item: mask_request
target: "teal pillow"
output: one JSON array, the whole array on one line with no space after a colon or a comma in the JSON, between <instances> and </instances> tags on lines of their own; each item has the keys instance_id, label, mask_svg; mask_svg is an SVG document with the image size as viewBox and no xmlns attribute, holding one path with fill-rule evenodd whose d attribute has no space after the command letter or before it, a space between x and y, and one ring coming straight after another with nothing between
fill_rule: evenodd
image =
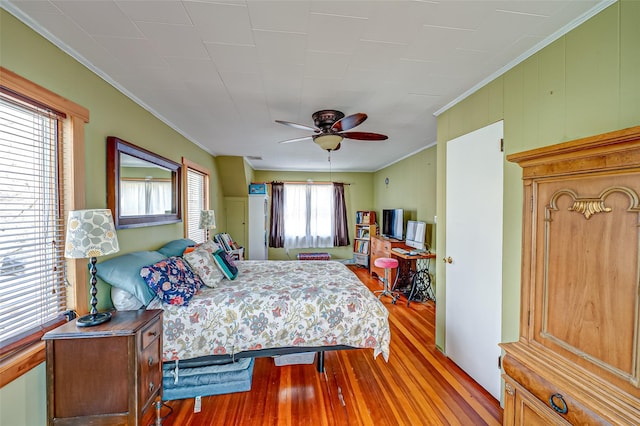
<instances>
[{"instance_id":1,"label":"teal pillow","mask_svg":"<svg viewBox=\"0 0 640 426\"><path fill-rule=\"evenodd\" d=\"M187 247L196 245L196 242L190 239L179 239L171 241L157 251L163 254L166 258L173 257L181 257L184 251Z\"/></svg>"},{"instance_id":2,"label":"teal pillow","mask_svg":"<svg viewBox=\"0 0 640 426\"><path fill-rule=\"evenodd\" d=\"M98 277L112 286L126 291L132 294L142 303L146 306L157 295L149 287L140 275L140 271L143 267L161 261L167 257L157 251L141 251L126 254L109 259L96 265Z\"/></svg>"},{"instance_id":3,"label":"teal pillow","mask_svg":"<svg viewBox=\"0 0 640 426\"><path fill-rule=\"evenodd\" d=\"M214 261L225 277L230 280L234 280L238 274L238 269L230 256L223 250L221 249L212 254Z\"/></svg>"}]
</instances>

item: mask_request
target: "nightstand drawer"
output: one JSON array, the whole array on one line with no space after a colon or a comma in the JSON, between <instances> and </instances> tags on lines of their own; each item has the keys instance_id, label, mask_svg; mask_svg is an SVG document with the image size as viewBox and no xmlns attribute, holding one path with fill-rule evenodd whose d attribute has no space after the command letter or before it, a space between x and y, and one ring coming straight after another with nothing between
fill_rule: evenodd
<instances>
[{"instance_id":1,"label":"nightstand drawer","mask_svg":"<svg viewBox=\"0 0 640 426\"><path fill-rule=\"evenodd\" d=\"M140 407L145 408L149 401L153 396L157 395L162 385L161 380L162 376L160 339L154 339L151 343L142 353L139 360L140 364L140 388L139 401Z\"/></svg>"},{"instance_id":2,"label":"nightstand drawer","mask_svg":"<svg viewBox=\"0 0 640 426\"><path fill-rule=\"evenodd\" d=\"M162 332L162 325L160 321L155 321L141 332L141 347L143 350L149 346L153 341L159 339Z\"/></svg>"}]
</instances>

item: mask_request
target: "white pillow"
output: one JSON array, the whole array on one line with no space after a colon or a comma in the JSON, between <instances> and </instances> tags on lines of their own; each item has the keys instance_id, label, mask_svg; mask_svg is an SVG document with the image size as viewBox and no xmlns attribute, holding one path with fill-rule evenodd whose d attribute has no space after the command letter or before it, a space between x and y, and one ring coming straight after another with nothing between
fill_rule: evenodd
<instances>
[{"instance_id":1,"label":"white pillow","mask_svg":"<svg viewBox=\"0 0 640 426\"><path fill-rule=\"evenodd\" d=\"M213 288L225 277L217 266L210 251L212 249L206 242L193 251L182 256L187 261L191 268L201 279L206 286Z\"/></svg>"},{"instance_id":2,"label":"white pillow","mask_svg":"<svg viewBox=\"0 0 640 426\"><path fill-rule=\"evenodd\" d=\"M114 306L118 311L131 310L138 310L145 305L137 299L133 294L127 291L117 287L111 286L111 296L112 302Z\"/></svg>"}]
</instances>

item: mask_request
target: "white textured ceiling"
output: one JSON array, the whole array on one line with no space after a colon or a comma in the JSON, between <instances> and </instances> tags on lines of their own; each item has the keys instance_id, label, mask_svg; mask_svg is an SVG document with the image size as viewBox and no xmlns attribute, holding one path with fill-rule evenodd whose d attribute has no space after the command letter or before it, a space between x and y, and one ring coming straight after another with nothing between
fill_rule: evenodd
<instances>
[{"instance_id":1,"label":"white textured ceiling","mask_svg":"<svg viewBox=\"0 0 640 426\"><path fill-rule=\"evenodd\" d=\"M313 126L312 113L322 109L339 109L347 115L362 111L370 117L354 131L384 133L390 138L383 142L344 140L341 149L331 154L331 171L375 171L435 143L436 125L434 114L608 5L612 0L554 0L488 1L476 0L314 1L102 0L0 0L3 7L66 51L192 141L215 155L245 156L256 170L329 170L328 154L311 141L283 144L277 142L307 135L311 133L274 123L276 119Z\"/></svg>"}]
</instances>

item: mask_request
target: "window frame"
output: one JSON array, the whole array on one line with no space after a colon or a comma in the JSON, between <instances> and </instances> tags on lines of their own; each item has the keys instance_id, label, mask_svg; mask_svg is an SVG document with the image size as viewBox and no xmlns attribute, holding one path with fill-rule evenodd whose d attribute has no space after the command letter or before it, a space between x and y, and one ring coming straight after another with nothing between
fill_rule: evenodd
<instances>
[{"instance_id":1,"label":"window frame","mask_svg":"<svg viewBox=\"0 0 640 426\"><path fill-rule=\"evenodd\" d=\"M204 206L203 209L206 210L210 209L210 198L209 194L210 188L210 170L184 157L182 157L183 180L184 206L184 237L189 239L189 212L188 193L189 195L188 186L188 175L189 169L201 174L204 176L203 189Z\"/></svg>"},{"instance_id":2,"label":"window frame","mask_svg":"<svg viewBox=\"0 0 640 426\"><path fill-rule=\"evenodd\" d=\"M5 68L0 66L0 85L18 95L34 101L66 115L66 119L62 120L63 148L63 154L59 166L63 172L64 192L63 200L65 211L81 209L85 207L85 176L84 127L89 121L89 111L85 108ZM45 343L38 340L0 359L0 388L11 382L38 365L45 360ZM85 259L66 259L67 278L71 285L71 290L67 294L67 306L81 315L88 313L88 273Z\"/></svg>"}]
</instances>

